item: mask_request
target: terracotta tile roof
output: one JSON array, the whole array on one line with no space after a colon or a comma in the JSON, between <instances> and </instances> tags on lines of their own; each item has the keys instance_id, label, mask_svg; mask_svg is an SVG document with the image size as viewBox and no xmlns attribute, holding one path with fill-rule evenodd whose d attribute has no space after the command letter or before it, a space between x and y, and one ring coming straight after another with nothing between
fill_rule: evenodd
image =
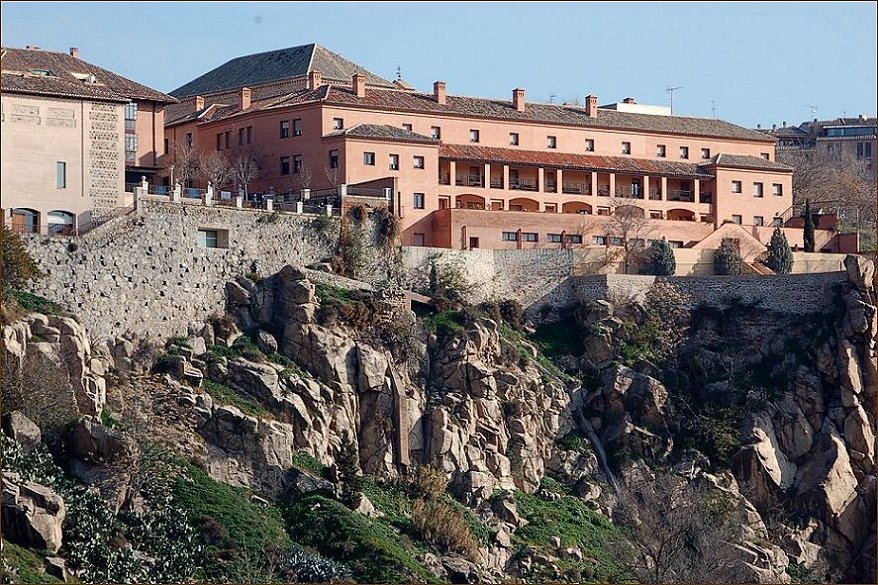
<instances>
[{"instance_id":1,"label":"terracotta tile roof","mask_svg":"<svg viewBox=\"0 0 878 585\"><path fill-rule=\"evenodd\" d=\"M344 82L349 84L354 73L361 72L365 75L367 84L384 87L394 87L392 83L374 74L317 44L310 44L238 57L225 63L172 91L171 95L182 98L197 95L205 95L245 87L253 87L282 81L307 75L310 70L320 70L323 80Z\"/></svg>"},{"instance_id":2,"label":"terracotta tile roof","mask_svg":"<svg viewBox=\"0 0 878 585\"><path fill-rule=\"evenodd\" d=\"M800 128L793 126L783 127L770 130L761 129L756 131L772 136L779 138L796 138L805 137L809 134Z\"/></svg>"},{"instance_id":3,"label":"terracotta tile roof","mask_svg":"<svg viewBox=\"0 0 878 585\"><path fill-rule=\"evenodd\" d=\"M387 125L363 124L359 124L350 128L327 134L323 138L328 138L338 136L346 136L358 138L374 139L395 142L409 142L439 145L439 140L419 134L413 132L405 129Z\"/></svg>"},{"instance_id":4,"label":"terracotta tile roof","mask_svg":"<svg viewBox=\"0 0 878 585\"><path fill-rule=\"evenodd\" d=\"M675 176L685 178L711 179L715 177L695 164L680 162L580 154L572 154L556 152L531 151L505 148L495 148L472 145L441 144L439 157L463 161L486 162L525 166L537 166L594 171L616 172L622 174Z\"/></svg>"},{"instance_id":5,"label":"terracotta tile roof","mask_svg":"<svg viewBox=\"0 0 878 585\"><path fill-rule=\"evenodd\" d=\"M89 99L105 99L113 101L129 101L133 99L149 100L164 103L175 103L177 99L68 54L34 49L3 48L1 59L3 76L2 87L4 91L42 95L53 95ZM89 84L75 76L93 75L97 83ZM33 71L40 71L46 73L34 75Z\"/></svg>"},{"instance_id":6,"label":"terracotta tile roof","mask_svg":"<svg viewBox=\"0 0 878 585\"><path fill-rule=\"evenodd\" d=\"M741 155L719 154L709 159L709 166L713 166L729 168L738 168L760 170L783 172L793 172L793 167L774 161L770 161L760 157Z\"/></svg>"}]
</instances>

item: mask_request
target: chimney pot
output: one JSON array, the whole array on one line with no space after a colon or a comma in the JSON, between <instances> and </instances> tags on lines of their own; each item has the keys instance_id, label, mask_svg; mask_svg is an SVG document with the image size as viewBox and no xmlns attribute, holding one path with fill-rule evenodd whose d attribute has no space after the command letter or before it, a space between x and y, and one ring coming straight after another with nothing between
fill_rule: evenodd
<instances>
[{"instance_id":1,"label":"chimney pot","mask_svg":"<svg viewBox=\"0 0 878 585\"><path fill-rule=\"evenodd\" d=\"M322 85L322 79L321 72L317 69L309 71L308 77L308 89L316 89Z\"/></svg>"},{"instance_id":2,"label":"chimney pot","mask_svg":"<svg viewBox=\"0 0 878 585\"><path fill-rule=\"evenodd\" d=\"M636 103L635 99L631 97L628 97L623 100L623 103L630 104L636 104Z\"/></svg>"},{"instance_id":3,"label":"chimney pot","mask_svg":"<svg viewBox=\"0 0 878 585\"><path fill-rule=\"evenodd\" d=\"M241 110L246 110L250 108L251 102L251 89L246 87L241 88L240 98Z\"/></svg>"},{"instance_id":4,"label":"chimney pot","mask_svg":"<svg viewBox=\"0 0 878 585\"><path fill-rule=\"evenodd\" d=\"M366 88L365 85L365 77L362 73L358 72L353 75L352 80L352 86L355 94L359 97L365 97Z\"/></svg>"},{"instance_id":5,"label":"chimney pot","mask_svg":"<svg viewBox=\"0 0 878 585\"><path fill-rule=\"evenodd\" d=\"M776 130L776 124L772 124L772 131Z\"/></svg>"},{"instance_id":6,"label":"chimney pot","mask_svg":"<svg viewBox=\"0 0 878 585\"><path fill-rule=\"evenodd\" d=\"M69 54L75 58L79 59L79 49L76 47L71 47L69 51Z\"/></svg>"},{"instance_id":7,"label":"chimney pot","mask_svg":"<svg viewBox=\"0 0 878 585\"><path fill-rule=\"evenodd\" d=\"M446 83L443 81L436 81L433 86L434 94L434 98L436 102L443 105L446 104Z\"/></svg>"},{"instance_id":8,"label":"chimney pot","mask_svg":"<svg viewBox=\"0 0 878 585\"><path fill-rule=\"evenodd\" d=\"M761 129L761 124L759 123L757 123L757 130L760 129Z\"/></svg>"},{"instance_id":9,"label":"chimney pot","mask_svg":"<svg viewBox=\"0 0 878 585\"><path fill-rule=\"evenodd\" d=\"M520 88L513 89L513 105L516 110L517 111L521 112L525 111L525 90Z\"/></svg>"},{"instance_id":10,"label":"chimney pot","mask_svg":"<svg viewBox=\"0 0 878 585\"><path fill-rule=\"evenodd\" d=\"M194 101L195 109L196 112L201 110L204 108L205 102L204 97L200 96L196 96Z\"/></svg>"},{"instance_id":11,"label":"chimney pot","mask_svg":"<svg viewBox=\"0 0 878 585\"><path fill-rule=\"evenodd\" d=\"M586 98L586 115L591 118L597 118L598 113L597 112L597 96L592 95L588 95Z\"/></svg>"}]
</instances>

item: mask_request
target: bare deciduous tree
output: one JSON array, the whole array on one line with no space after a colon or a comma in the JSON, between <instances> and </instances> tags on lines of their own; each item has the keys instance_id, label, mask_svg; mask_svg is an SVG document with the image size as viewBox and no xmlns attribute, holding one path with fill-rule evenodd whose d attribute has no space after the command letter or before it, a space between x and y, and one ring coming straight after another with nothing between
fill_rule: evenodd
<instances>
[{"instance_id":1,"label":"bare deciduous tree","mask_svg":"<svg viewBox=\"0 0 878 585\"><path fill-rule=\"evenodd\" d=\"M261 152L251 146L244 146L233 151L231 158L231 167L233 172L234 178L244 190L245 196L249 196L249 185L259 177L260 167Z\"/></svg>"},{"instance_id":2,"label":"bare deciduous tree","mask_svg":"<svg viewBox=\"0 0 878 585\"><path fill-rule=\"evenodd\" d=\"M613 200L612 214L607 225L608 244L616 241L616 245L621 246L623 250L623 258L626 275L629 271L637 249L644 248L647 237L655 231L655 227L646 215L644 209L623 200Z\"/></svg>"},{"instance_id":3,"label":"bare deciduous tree","mask_svg":"<svg viewBox=\"0 0 878 585\"><path fill-rule=\"evenodd\" d=\"M324 173L327 180L330 186L334 188L337 187L339 178L339 170L337 166L333 167L327 162L324 166Z\"/></svg>"},{"instance_id":4,"label":"bare deciduous tree","mask_svg":"<svg viewBox=\"0 0 878 585\"><path fill-rule=\"evenodd\" d=\"M174 153L173 166L175 173L175 180L179 181L182 185L187 185L198 178L200 171L200 155L198 149L194 146L184 142L175 146Z\"/></svg>"},{"instance_id":5,"label":"bare deciduous tree","mask_svg":"<svg viewBox=\"0 0 878 585\"><path fill-rule=\"evenodd\" d=\"M231 182L234 177L234 172L227 158L220 151L210 151L200 157L199 163L200 177L207 182L211 183L216 188L226 185Z\"/></svg>"}]
</instances>

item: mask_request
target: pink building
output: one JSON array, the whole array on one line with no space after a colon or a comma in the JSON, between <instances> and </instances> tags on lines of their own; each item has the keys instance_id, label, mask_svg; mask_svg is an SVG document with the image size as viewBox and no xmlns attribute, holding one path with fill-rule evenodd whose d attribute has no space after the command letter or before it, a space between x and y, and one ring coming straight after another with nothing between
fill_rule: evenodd
<instances>
[{"instance_id":1,"label":"pink building","mask_svg":"<svg viewBox=\"0 0 878 585\"><path fill-rule=\"evenodd\" d=\"M437 80L431 93L418 93L401 81L388 82L315 44L237 58L170 93L181 101L169 111L165 128L166 153L185 141L204 153L215 151L234 161L244 155L257 160L261 171L248 190L298 196L302 192L348 187L348 191L374 189L377 197L390 188L393 211L402 219L403 244L456 248L551 248L618 244L622 237L618 212L642 217L635 237L644 242L665 237L676 246L693 246L727 222L739 223L764 244L769 241L772 225L785 223L792 205L792 168L774 161L775 138L719 120L672 116L665 108L639 105L632 98L602 107L589 95L584 106L531 103L522 88L513 89L509 101L449 95L445 83ZM790 245L802 246L802 231L789 229ZM829 232L818 234L818 247L832 236Z\"/></svg>"}]
</instances>

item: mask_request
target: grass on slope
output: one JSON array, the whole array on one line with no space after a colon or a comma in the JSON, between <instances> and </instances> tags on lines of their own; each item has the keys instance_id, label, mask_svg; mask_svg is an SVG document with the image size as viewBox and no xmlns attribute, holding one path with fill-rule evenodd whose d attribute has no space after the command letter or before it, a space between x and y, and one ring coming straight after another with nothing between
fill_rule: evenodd
<instances>
[{"instance_id":1,"label":"grass on slope","mask_svg":"<svg viewBox=\"0 0 878 585\"><path fill-rule=\"evenodd\" d=\"M44 573L40 570L43 566L44 558L32 551L4 539L3 546L3 552L4 562L17 572L18 578L17 583L62 583L62 581L50 575Z\"/></svg>"},{"instance_id":2,"label":"grass on slope","mask_svg":"<svg viewBox=\"0 0 878 585\"><path fill-rule=\"evenodd\" d=\"M240 410L243 414L264 418L271 418L271 413L256 401L237 392L228 386L205 378L203 381L203 386L206 392L217 402L221 404L234 406Z\"/></svg>"}]
</instances>

